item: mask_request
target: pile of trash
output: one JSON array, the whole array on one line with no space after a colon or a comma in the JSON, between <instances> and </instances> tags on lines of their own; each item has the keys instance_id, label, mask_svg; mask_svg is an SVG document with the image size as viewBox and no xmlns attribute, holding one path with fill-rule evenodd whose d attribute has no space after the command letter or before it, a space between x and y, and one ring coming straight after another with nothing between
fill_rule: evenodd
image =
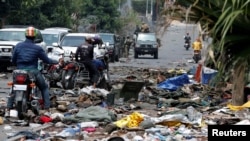
<instances>
[{"instance_id":1,"label":"pile of trash","mask_svg":"<svg viewBox=\"0 0 250 141\"><path fill-rule=\"evenodd\" d=\"M113 79L112 84L112 90L108 91L103 89L94 89L91 87L85 87L81 89L66 90L60 89L51 89L51 101L54 108L51 109L51 113L38 116L34 116L30 110L27 114L27 119L23 121L17 121L11 120L2 122L2 124L8 124L11 126L31 126L37 128L41 126L48 125L45 129L25 131L9 134L9 138L13 138L22 135L25 139L36 140L75 140L118 141L182 141L186 140L193 141L200 141L207 140L208 129L208 125L241 124L250 125L250 112L248 108L250 107L250 101L241 106L236 106L230 105L231 97L231 87L215 88L192 81L192 74L188 71L180 69L170 69L162 70L135 68L126 71L119 71L123 67L111 68L111 73L119 75L118 79ZM139 91L134 93L129 90L135 87L124 88L129 82L133 82L144 85L138 85ZM129 95L132 93L132 98L128 99L121 97L125 95Z\"/></svg>"}]
</instances>

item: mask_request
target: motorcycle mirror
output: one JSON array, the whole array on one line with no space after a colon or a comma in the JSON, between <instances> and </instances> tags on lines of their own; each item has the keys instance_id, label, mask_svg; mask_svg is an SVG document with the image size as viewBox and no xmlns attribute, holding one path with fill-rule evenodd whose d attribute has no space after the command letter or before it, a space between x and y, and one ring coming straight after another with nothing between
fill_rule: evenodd
<instances>
[{"instance_id":1,"label":"motorcycle mirror","mask_svg":"<svg viewBox=\"0 0 250 141\"><path fill-rule=\"evenodd\" d=\"M64 49L60 46L57 46L61 49Z\"/></svg>"},{"instance_id":2,"label":"motorcycle mirror","mask_svg":"<svg viewBox=\"0 0 250 141\"><path fill-rule=\"evenodd\" d=\"M53 48L54 47L57 47L61 49L64 49L57 43L56 42L52 43Z\"/></svg>"}]
</instances>

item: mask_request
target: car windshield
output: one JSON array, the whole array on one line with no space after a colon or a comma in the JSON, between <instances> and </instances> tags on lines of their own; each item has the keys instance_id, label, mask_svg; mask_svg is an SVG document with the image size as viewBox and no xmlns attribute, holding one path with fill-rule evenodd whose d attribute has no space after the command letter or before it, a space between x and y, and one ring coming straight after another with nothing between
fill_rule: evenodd
<instances>
[{"instance_id":1,"label":"car windshield","mask_svg":"<svg viewBox=\"0 0 250 141\"><path fill-rule=\"evenodd\" d=\"M69 46L76 47L80 45L85 42L85 37L83 36L66 36L62 39L61 44L61 46Z\"/></svg>"},{"instance_id":2,"label":"car windshield","mask_svg":"<svg viewBox=\"0 0 250 141\"><path fill-rule=\"evenodd\" d=\"M114 44L114 40L113 35L110 35L100 34L101 39L102 37L103 42L109 42L110 44Z\"/></svg>"},{"instance_id":3,"label":"car windshield","mask_svg":"<svg viewBox=\"0 0 250 141\"><path fill-rule=\"evenodd\" d=\"M138 42L139 40L142 41L151 41L155 42L156 41L156 37L155 34L139 34L137 38Z\"/></svg>"},{"instance_id":4,"label":"car windshield","mask_svg":"<svg viewBox=\"0 0 250 141\"><path fill-rule=\"evenodd\" d=\"M42 33L43 39L46 44L47 45L52 46L52 43L56 42L57 44L59 39L57 38L60 37L56 34L48 34Z\"/></svg>"},{"instance_id":5,"label":"car windshield","mask_svg":"<svg viewBox=\"0 0 250 141\"><path fill-rule=\"evenodd\" d=\"M3 41L24 41L26 39L25 36L25 31L0 31L0 40Z\"/></svg>"}]
</instances>

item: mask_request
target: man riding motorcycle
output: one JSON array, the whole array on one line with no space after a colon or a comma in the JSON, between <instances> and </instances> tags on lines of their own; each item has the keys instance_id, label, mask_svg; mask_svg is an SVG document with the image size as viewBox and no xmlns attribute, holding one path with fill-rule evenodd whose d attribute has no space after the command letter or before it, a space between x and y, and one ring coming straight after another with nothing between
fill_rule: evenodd
<instances>
[{"instance_id":1,"label":"man riding motorcycle","mask_svg":"<svg viewBox=\"0 0 250 141\"><path fill-rule=\"evenodd\" d=\"M186 43L190 44L191 38L189 34L190 33L186 33L186 35L184 37L185 43Z\"/></svg>"},{"instance_id":2,"label":"man riding motorcycle","mask_svg":"<svg viewBox=\"0 0 250 141\"><path fill-rule=\"evenodd\" d=\"M194 43L193 41L192 47L194 51L194 55L196 53L198 53L200 58L201 58L201 54L202 44L200 39L198 37Z\"/></svg>"},{"instance_id":3,"label":"man riding motorcycle","mask_svg":"<svg viewBox=\"0 0 250 141\"><path fill-rule=\"evenodd\" d=\"M92 79L93 87L94 88L96 88L97 83L99 78L99 74L97 69L93 61L94 55L94 45L93 45L95 40L91 37L86 37L85 40L85 42L79 46L77 48L75 56L77 63L79 60L79 62L84 64L86 66L90 73L90 78ZM80 56L80 61L79 58L79 54Z\"/></svg>"},{"instance_id":4,"label":"man riding motorcycle","mask_svg":"<svg viewBox=\"0 0 250 141\"><path fill-rule=\"evenodd\" d=\"M28 27L25 32L25 34L26 40L17 44L14 49L12 57L12 63L17 66L15 67L18 69L25 70L31 72L36 77L36 81L37 85L41 92L44 103L44 108L45 112L49 112L50 104L49 90L48 85L42 75L42 74L38 68L38 60L41 59L44 63L51 64L57 64L58 62L59 61L52 60L48 57L43 48L37 45L36 45L34 41L39 30L33 27ZM8 117L10 113L9 112L13 107L14 100L15 96L14 95L10 95L9 99L8 99L6 115L4 115Z\"/></svg>"}]
</instances>

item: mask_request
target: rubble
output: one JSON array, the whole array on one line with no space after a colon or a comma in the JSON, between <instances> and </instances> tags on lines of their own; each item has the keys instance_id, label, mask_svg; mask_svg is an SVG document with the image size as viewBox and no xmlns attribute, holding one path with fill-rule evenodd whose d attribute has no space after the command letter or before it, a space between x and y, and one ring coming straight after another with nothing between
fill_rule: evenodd
<instances>
[{"instance_id":1,"label":"rubble","mask_svg":"<svg viewBox=\"0 0 250 141\"><path fill-rule=\"evenodd\" d=\"M0 123L9 126L5 126L4 131L9 134L9 140L25 138L27 140L44 140L48 141L61 140L67 140L76 141L82 140L111 141L115 140L150 141L158 140L165 141L169 141L173 140L182 141L186 140L199 141L207 140L208 125L239 124L250 125L250 119L249 102L241 106L236 106L230 105L231 95L231 87L215 88L192 81L180 85L174 90L164 89L157 85L170 79L185 74L185 79L193 80L189 70L177 69L128 68L114 67L109 71L114 74L119 75L118 79L113 79L111 91L100 89L94 89L90 87L86 87L81 89L75 89L66 91L58 88L51 90L51 99L53 107L50 114L35 117L33 113L27 112L28 119L21 121L13 119L8 119L1 118ZM130 82L136 82L132 85L139 83L144 85L138 85L139 92L133 91L123 90L137 96L137 98L121 99L123 87ZM15 128L15 126L28 126L35 129L28 131L23 131L13 134L10 128Z\"/></svg>"}]
</instances>

